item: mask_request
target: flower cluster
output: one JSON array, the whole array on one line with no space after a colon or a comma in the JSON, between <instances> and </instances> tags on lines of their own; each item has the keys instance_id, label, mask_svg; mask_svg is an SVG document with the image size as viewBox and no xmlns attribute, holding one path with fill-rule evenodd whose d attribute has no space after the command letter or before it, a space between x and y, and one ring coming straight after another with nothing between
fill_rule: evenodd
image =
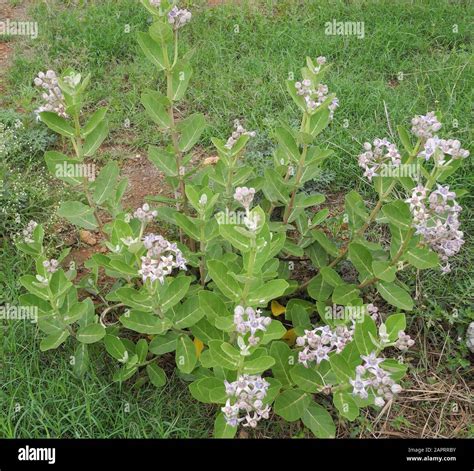
<instances>
[{"instance_id":1,"label":"flower cluster","mask_svg":"<svg viewBox=\"0 0 474 471\"><path fill-rule=\"evenodd\" d=\"M373 388L376 395L375 400L375 405L381 407L385 404L385 400L391 399L402 390L401 386L394 381L390 376L380 365L385 359L383 358L378 358L374 351L367 356L361 355L365 363L356 367L356 372L355 379L349 381L353 387L352 394L358 396L363 399L367 399L369 394L366 388Z\"/></svg>"},{"instance_id":2,"label":"flower cluster","mask_svg":"<svg viewBox=\"0 0 474 471\"><path fill-rule=\"evenodd\" d=\"M403 331L399 331L398 334L398 338L395 344L395 347L402 351L406 351L407 350L414 345L415 341L407 334Z\"/></svg>"},{"instance_id":3,"label":"flower cluster","mask_svg":"<svg viewBox=\"0 0 474 471\"><path fill-rule=\"evenodd\" d=\"M428 160L432 157L438 165L443 165L446 163L445 156L450 155L452 160L467 158L469 155L469 151L461 148L461 144L459 140L447 139L449 140L441 139L437 136L435 136L428 139L425 144L423 149L418 155Z\"/></svg>"},{"instance_id":4,"label":"flower cluster","mask_svg":"<svg viewBox=\"0 0 474 471\"><path fill-rule=\"evenodd\" d=\"M182 27L187 23L191 21L192 16L191 12L186 9L179 9L176 5L168 13L168 23L174 26L172 27L176 30Z\"/></svg>"},{"instance_id":5,"label":"flower cluster","mask_svg":"<svg viewBox=\"0 0 474 471\"><path fill-rule=\"evenodd\" d=\"M437 119L434 112L430 112L425 115L418 115L413 118L411 122L412 124L412 133L416 136L420 138L428 139L432 137L434 133L440 130L442 125Z\"/></svg>"},{"instance_id":6,"label":"flower cluster","mask_svg":"<svg viewBox=\"0 0 474 471\"><path fill-rule=\"evenodd\" d=\"M455 200L456 195L455 192L449 191L449 186L442 186L438 184L437 189L432 191L428 196L428 190L420 185L414 188L412 195L406 202L410 204L410 209L413 215L413 222L417 234L421 235L423 242L430 246L432 250L438 253L442 261L447 263L442 269L443 273L447 273L451 270L447 259L456 254L461 248L464 242L463 237L463 232L459 230L459 215L462 208Z\"/></svg>"},{"instance_id":7,"label":"flower cluster","mask_svg":"<svg viewBox=\"0 0 474 471\"><path fill-rule=\"evenodd\" d=\"M301 82L295 82L295 86L298 95L303 96L309 113L313 113L328 97L329 91L327 85L320 83L315 89L310 79L305 79ZM334 98L328 107L330 111L330 119L332 119L334 114L335 109L339 106L339 100L336 98Z\"/></svg>"},{"instance_id":8,"label":"flower cluster","mask_svg":"<svg viewBox=\"0 0 474 471\"><path fill-rule=\"evenodd\" d=\"M316 74L321 70L321 68L327 61L326 57L322 56L318 56L320 57L317 57L316 62L318 64L316 67L312 68L312 72Z\"/></svg>"},{"instance_id":9,"label":"flower cluster","mask_svg":"<svg viewBox=\"0 0 474 471\"><path fill-rule=\"evenodd\" d=\"M243 127L238 119L237 119L235 120L234 121L234 130L224 146L228 149L232 149L232 148L239 138L243 135L248 135L251 137L255 137L256 133L255 131L248 131Z\"/></svg>"},{"instance_id":10,"label":"flower cluster","mask_svg":"<svg viewBox=\"0 0 474 471\"><path fill-rule=\"evenodd\" d=\"M298 361L308 368L308 361L316 361L317 364L320 364L322 360L329 360L329 353L333 352L340 353L344 348L353 338L355 328L355 324L353 321L351 328L341 325L332 330L329 326L318 327L313 330L305 330L305 335L297 338L295 343L300 347L304 347L303 351L299 352Z\"/></svg>"},{"instance_id":11,"label":"flower cluster","mask_svg":"<svg viewBox=\"0 0 474 471\"><path fill-rule=\"evenodd\" d=\"M40 72L34 80L35 85L44 89L45 91L42 96L46 103L38 108L35 112L37 114L46 111L54 112L64 118L68 118L63 95L59 86L57 77L55 72L49 69L46 73Z\"/></svg>"},{"instance_id":12,"label":"flower cluster","mask_svg":"<svg viewBox=\"0 0 474 471\"><path fill-rule=\"evenodd\" d=\"M373 142L373 145L368 142L364 143L365 152L359 155L358 160L358 165L365 170L364 174L370 181L374 176L378 176L381 168L387 166L398 167L401 163L401 157L397 147L386 139L380 139L376 138Z\"/></svg>"},{"instance_id":13,"label":"flower cluster","mask_svg":"<svg viewBox=\"0 0 474 471\"><path fill-rule=\"evenodd\" d=\"M248 211L253 201L255 194L255 189L253 188L241 187L237 187L234 194L234 199L244 207L246 211Z\"/></svg>"},{"instance_id":14,"label":"flower cluster","mask_svg":"<svg viewBox=\"0 0 474 471\"><path fill-rule=\"evenodd\" d=\"M50 259L52 260L46 260L43 262L43 266L46 270L47 273L54 273L58 270L59 266L59 264L58 260L54 259Z\"/></svg>"},{"instance_id":15,"label":"flower cluster","mask_svg":"<svg viewBox=\"0 0 474 471\"><path fill-rule=\"evenodd\" d=\"M133 214L133 217L139 220L143 223L151 222L153 219L157 217L158 213L155 209L152 211L147 203L145 203L142 207L137 209Z\"/></svg>"},{"instance_id":16,"label":"flower cluster","mask_svg":"<svg viewBox=\"0 0 474 471\"><path fill-rule=\"evenodd\" d=\"M142 257L141 269L137 272L141 275L144 283L148 278L152 282L158 280L163 284L166 276L170 275L174 268L178 268L182 270L186 270L186 260L176 244L171 243L159 235L150 234L144 237L144 245L147 250L146 256Z\"/></svg>"},{"instance_id":17,"label":"flower cluster","mask_svg":"<svg viewBox=\"0 0 474 471\"><path fill-rule=\"evenodd\" d=\"M372 303L371 303L366 306L366 308L368 313L374 321L377 321L379 317L379 309Z\"/></svg>"},{"instance_id":18,"label":"flower cluster","mask_svg":"<svg viewBox=\"0 0 474 471\"><path fill-rule=\"evenodd\" d=\"M31 220L25 228L22 233L23 234L24 242L29 243L33 243L34 241L32 238L34 230L38 225L35 221Z\"/></svg>"},{"instance_id":19,"label":"flower cluster","mask_svg":"<svg viewBox=\"0 0 474 471\"><path fill-rule=\"evenodd\" d=\"M247 353L249 346L256 346L260 342L260 338L256 334L260 331L265 332L271 321L270 317L261 316L261 309L254 309L250 307L245 308L239 304L234 310L234 323L236 330L240 335L244 336L249 333L250 333L248 340L249 345L245 345L243 338L238 342L242 352Z\"/></svg>"},{"instance_id":20,"label":"flower cluster","mask_svg":"<svg viewBox=\"0 0 474 471\"><path fill-rule=\"evenodd\" d=\"M231 383L225 380L225 387L228 398L225 405L222 409L226 421L229 425L234 427L244 421L243 425L255 428L257 424L262 418L268 419L270 410L270 406L263 403L265 397L270 384L264 379L257 375L244 375L239 376L237 380ZM241 410L245 413L245 417L240 417ZM233 404L230 403L232 398L236 398Z\"/></svg>"}]
</instances>

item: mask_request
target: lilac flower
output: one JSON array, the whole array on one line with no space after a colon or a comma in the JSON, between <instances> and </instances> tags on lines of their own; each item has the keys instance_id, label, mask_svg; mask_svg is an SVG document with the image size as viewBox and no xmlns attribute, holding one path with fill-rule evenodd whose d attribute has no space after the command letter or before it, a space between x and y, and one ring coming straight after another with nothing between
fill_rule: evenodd
<instances>
[{"instance_id":1,"label":"lilac flower","mask_svg":"<svg viewBox=\"0 0 474 471\"><path fill-rule=\"evenodd\" d=\"M419 138L423 138L428 139L432 137L435 133L441 129L442 125L437 119L433 111L428 113L425 115L419 115L415 116L412 120L412 133Z\"/></svg>"},{"instance_id":2,"label":"lilac flower","mask_svg":"<svg viewBox=\"0 0 474 471\"><path fill-rule=\"evenodd\" d=\"M254 198L255 194L255 189L253 188L241 187L237 187L234 194L234 199L244 207L246 211L248 211Z\"/></svg>"},{"instance_id":3,"label":"lilac flower","mask_svg":"<svg viewBox=\"0 0 474 471\"><path fill-rule=\"evenodd\" d=\"M150 210L148 203L144 203L142 207L137 209L133 214L133 217L139 220L143 223L151 222L156 216L157 218L158 212L155 210Z\"/></svg>"},{"instance_id":4,"label":"lilac flower","mask_svg":"<svg viewBox=\"0 0 474 471\"><path fill-rule=\"evenodd\" d=\"M351 341L354 333L355 324L353 323L350 329L346 326L338 326L333 330L328 326L318 327L312 330L305 330L305 335L297 338L295 343L300 347L304 347L298 356L298 361L308 368L308 362L315 361L318 365L324 360L328 360L331 352L341 353L346 345Z\"/></svg>"},{"instance_id":5,"label":"lilac flower","mask_svg":"<svg viewBox=\"0 0 474 471\"><path fill-rule=\"evenodd\" d=\"M407 333L406 335L404 331L399 331L398 334L398 338L395 344L395 347L402 351L406 351L409 348L414 345L414 341Z\"/></svg>"},{"instance_id":6,"label":"lilac flower","mask_svg":"<svg viewBox=\"0 0 474 471\"><path fill-rule=\"evenodd\" d=\"M329 91L327 85L319 83L317 86L313 85L312 81L308 79L305 79L301 82L295 82L296 93L304 98L308 112L313 113L328 97ZM339 105L339 101L335 97L329 106L330 114L330 119L332 119L335 110ZM319 66L314 71L315 73L319 72Z\"/></svg>"},{"instance_id":7,"label":"lilac flower","mask_svg":"<svg viewBox=\"0 0 474 471\"><path fill-rule=\"evenodd\" d=\"M44 91L42 97L46 103L38 108L35 112L38 116L42 112L46 111L53 112L64 118L68 118L66 111L66 106L62 92L58 84L58 79L55 72L49 69L46 73L39 72L38 76L34 79L34 83L37 87L41 87Z\"/></svg>"},{"instance_id":8,"label":"lilac flower","mask_svg":"<svg viewBox=\"0 0 474 471\"><path fill-rule=\"evenodd\" d=\"M240 375L237 380L231 383L224 381L226 392L228 398L224 407L221 408L227 423L231 426L236 426L243 422L244 427L248 426L255 428L262 418L268 419L270 410L269 405L264 406L264 401L270 384L259 375ZM245 417L240 417L241 411L245 413Z\"/></svg>"},{"instance_id":9,"label":"lilac flower","mask_svg":"<svg viewBox=\"0 0 474 471\"><path fill-rule=\"evenodd\" d=\"M170 275L175 267L181 270L187 270L186 264L187 262L182 253L175 244L169 242L160 235L150 234L143 238L144 245L147 250L146 256L141 257L141 268L138 273L141 275L144 283L148 279L152 282L157 280L163 285L165 277Z\"/></svg>"},{"instance_id":10,"label":"lilac flower","mask_svg":"<svg viewBox=\"0 0 474 471\"><path fill-rule=\"evenodd\" d=\"M411 197L405 201L409 203L413 218L413 224L416 229L416 233L421 235L422 241L434 251L438 253L445 265L442 269L443 273L447 273L451 270L447 259L459 252L464 243L463 236L463 232L459 230L460 225L459 216L462 208L455 200L456 196L455 192L449 190L449 186L443 186L438 184L437 189L428 194L428 190L419 185L413 191Z\"/></svg>"},{"instance_id":11,"label":"lilac flower","mask_svg":"<svg viewBox=\"0 0 474 471\"><path fill-rule=\"evenodd\" d=\"M249 346L245 344L244 336L250 334L247 340L250 346L254 346L259 343L260 339L257 335L259 331L264 332L266 331L271 322L271 317L261 316L261 310L248 307L245 308L239 304L234 310L234 323L236 331L240 334L241 337L239 343L241 350L247 354Z\"/></svg>"},{"instance_id":12,"label":"lilac flower","mask_svg":"<svg viewBox=\"0 0 474 471\"><path fill-rule=\"evenodd\" d=\"M470 154L468 150L462 149L460 141L451 139L447 140L441 139L437 136L433 136L427 140L422 151L418 155L428 161L432 157L438 165L442 165L446 164L445 157L447 155L451 156L452 160L467 158Z\"/></svg>"},{"instance_id":13,"label":"lilac flower","mask_svg":"<svg viewBox=\"0 0 474 471\"><path fill-rule=\"evenodd\" d=\"M43 266L46 270L46 272L51 274L55 273L58 269L59 268L59 264L58 260L54 259L50 259L52 260L47 260L43 261Z\"/></svg>"},{"instance_id":14,"label":"lilac flower","mask_svg":"<svg viewBox=\"0 0 474 471\"><path fill-rule=\"evenodd\" d=\"M251 137L255 137L256 133L255 131L248 131L243 127L238 119L237 119L235 120L234 121L234 130L224 146L228 149L232 149L232 148L239 138L243 135L247 135Z\"/></svg>"},{"instance_id":15,"label":"lilac flower","mask_svg":"<svg viewBox=\"0 0 474 471\"><path fill-rule=\"evenodd\" d=\"M36 228L38 225L34 220L30 220L28 224L22 232L24 241L26 243L33 243L34 241L32 237L33 237L33 233Z\"/></svg>"},{"instance_id":16,"label":"lilac flower","mask_svg":"<svg viewBox=\"0 0 474 471\"><path fill-rule=\"evenodd\" d=\"M191 21L192 16L191 12L186 9L180 9L175 5L168 14L168 21L173 27L176 30L182 27L187 23Z\"/></svg>"},{"instance_id":17,"label":"lilac flower","mask_svg":"<svg viewBox=\"0 0 474 471\"><path fill-rule=\"evenodd\" d=\"M359 166L365 170L364 176L366 176L370 181L375 176L379 176L379 171L385 166L397 167L401 165L401 157L397 147L386 139L378 139L378 138L373 141L373 146L368 142L364 143L364 150L366 151L359 155L358 160Z\"/></svg>"}]
</instances>

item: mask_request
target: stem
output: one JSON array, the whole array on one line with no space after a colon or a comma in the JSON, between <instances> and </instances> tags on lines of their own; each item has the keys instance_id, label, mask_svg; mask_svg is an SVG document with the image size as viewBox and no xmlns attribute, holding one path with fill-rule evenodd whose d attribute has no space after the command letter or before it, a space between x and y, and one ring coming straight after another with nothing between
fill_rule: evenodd
<instances>
[{"instance_id":1,"label":"stem","mask_svg":"<svg viewBox=\"0 0 474 471\"><path fill-rule=\"evenodd\" d=\"M205 263L205 258L206 242L204 230L205 218L204 211L201 211L200 217L201 215L200 242L200 248L201 256L199 269L200 273L200 279L201 287L205 285L206 272Z\"/></svg>"},{"instance_id":2,"label":"stem","mask_svg":"<svg viewBox=\"0 0 474 471\"><path fill-rule=\"evenodd\" d=\"M246 304L247 298L250 288L252 280L255 263L257 254L256 243L255 236L252 240L252 246L249 255L249 259L247 271L247 278L242 295L241 301L243 306Z\"/></svg>"}]
</instances>

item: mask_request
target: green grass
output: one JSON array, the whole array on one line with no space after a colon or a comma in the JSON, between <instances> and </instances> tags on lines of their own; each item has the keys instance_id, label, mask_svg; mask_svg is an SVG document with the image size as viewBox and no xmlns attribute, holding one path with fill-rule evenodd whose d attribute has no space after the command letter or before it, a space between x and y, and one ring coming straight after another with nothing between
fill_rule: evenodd
<instances>
[{"instance_id":1,"label":"green grass","mask_svg":"<svg viewBox=\"0 0 474 471\"><path fill-rule=\"evenodd\" d=\"M364 141L389 135L385 106L394 131L399 123L409 127L411 117L434 109L443 115L443 136L456 136L469 148L471 137L469 123L473 99L470 19L474 10L468 1L394 2L316 2L287 0L278 2L262 1L254 7L228 5L209 9L201 2L185 2L193 12L193 21L182 33L184 50L195 48L193 60L194 75L180 112L203 111L210 125L201 145L211 153L210 136L227 137L234 118L244 118L246 126L259 134L249 149L253 159L267 159L273 150L272 130L281 119L294 124L299 115L286 91L284 81L292 71L297 77L306 56L326 55L333 66L327 81L331 91L336 92L341 105L329 130L323 134L321 143L336 150L327 167L330 177L323 190L333 193L352 187L371 197L355 160ZM5 332L3 346L7 352L1 370L1 391L0 436L33 437L55 436L108 437L203 437L211 434L213 411L193 401L182 380L172 375L169 384L160 392L148 386L138 392L128 385L110 384L111 367L97 351L99 370L80 381L71 375L68 349L41 355L38 336L32 325L16 325ZM135 0L106 0L72 8L69 1L56 2L65 8L40 4L31 9L31 15L39 24L40 37L34 41L18 39L6 96L0 98L0 106L34 111L38 94L31 83L38 71L50 68L60 71L70 66L93 76L89 100L90 110L99 102L109 105L112 125L108 145L125 145L132 153L162 139L140 106L140 93L146 88L164 85L137 47L135 33L147 29L147 15ZM456 340L473 316L470 303L474 293L472 236L473 228L472 195L461 199L466 245L453 264L453 273L442 278L437 270L429 270L416 282L420 295L418 312L409 320L410 326L416 317L422 319L424 329L447 358L438 372L467 368L466 352ZM4 299L14 300L20 291L17 278L27 262L17 257L12 248L6 246L0 256L4 282ZM365 21L365 38L325 35L325 21ZM448 184L472 189L472 157ZM265 425L263 436L288 436L299 432L275 422ZM429 371L423 349L414 360L419 369ZM132 127L123 129L127 118ZM130 412L125 413L125 403L130 404ZM128 23L131 33L124 32ZM22 407L15 413L16 403Z\"/></svg>"}]
</instances>

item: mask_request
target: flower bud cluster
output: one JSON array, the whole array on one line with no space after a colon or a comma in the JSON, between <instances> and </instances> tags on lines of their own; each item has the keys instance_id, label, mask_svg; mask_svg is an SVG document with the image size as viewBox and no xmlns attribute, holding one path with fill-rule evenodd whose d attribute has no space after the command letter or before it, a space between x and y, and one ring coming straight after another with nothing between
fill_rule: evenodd
<instances>
[{"instance_id":1,"label":"flower bud cluster","mask_svg":"<svg viewBox=\"0 0 474 471\"><path fill-rule=\"evenodd\" d=\"M365 170L364 174L370 181L374 176L378 176L380 169L384 166L398 167L401 163L401 157L397 147L386 139L380 139L376 138L373 142L373 145L368 142L364 143L365 152L359 155L358 160L359 166Z\"/></svg>"},{"instance_id":2,"label":"flower bud cluster","mask_svg":"<svg viewBox=\"0 0 474 471\"><path fill-rule=\"evenodd\" d=\"M33 233L35 229L38 225L34 220L30 220L28 224L22 232L24 241L26 243L33 243L34 241L32 237L33 237Z\"/></svg>"},{"instance_id":3,"label":"flower bud cluster","mask_svg":"<svg viewBox=\"0 0 474 471\"><path fill-rule=\"evenodd\" d=\"M55 273L58 269L59 268L59 264L58 260L54 259L50 259L52 260L47 260L43 262L43 266L46 270L47 273Z\"/></svg>"},{"instance_id":4,"label":"flower bud cluster","mask_svg":"<svg viewBox=\"0 0 474 471\"><path fill-rule=\"evenodd\" d=\"M176 30L182 27L187 23L191 21L192 16L191 12L186 9L179 9L176 5L168 12L168 21L173 27Z\"/></svg>"},{"instance_id":5,"label":"flower bud cluster","mask_svg":"<svg viewBox=\"0 0 474 471\"><path fill-rule=\"evenodd\" d=\"M38 114L45 111L54 112L64 118L68 118L63 95L61 90L58 84L58 80L55 72L49 69L46 73L40 72L34 80L35 85L44 89L42 96L46 103L38 108L34 113Z\"/></svg>"},{"instance_id":6,"label":"flower bud cluster","mask_svg":"<svg viewBox=\"0 0 474 471\"><path fill-rule=\"evenodd\" d=\"M239 304L234 310L234 323L236 331L243 336L250 334L248 341L248 347L243 340L238 342L241 350L246 352L250 346L255 346L260 342L260 338L256 335L258 331L265 332L270 324L271 322L271 317L261 316L261 309L254 309L250 307L245 308Z\"/></svg>"},{"instance_id":7,"label":"flower bud cluster","mask_svg":"<svg viewBox=\"0 0 474 471\"><path fill-rule=\"evenodd\" d=\"M133 217L139 220L143 223L151 222L156 216L157 218L158 212L155 210L150 210L150 206L146 202L142 207L137 209L133 214Z\"/></svg>"},{"instance_id":8,"label":"flower bud cluster","mask_svg":"<svg viewBox=\"0 0 474 471\"><path fill-rule=\"evenodd\" d=\"M403 331L399 331L398 334L398 338L395 344L395 347L402 351L406 351L407 350L414 345L415 341L407 334Z\"/></svg>"},{"instance_id":9,"label":"flower bud cluster","mask_svg":"<svg viewBox=\"0 0 474 471\"><path fill-rule=\"evenodd\" d=\"M243 422L243 426L248 426L255 428L260 420L269 418L270 406L263 403L265 396L270 385L268 381L257 375L244 375L239 376L237 380L231 383L225 380L225 387L228 398L225 405L222 409L227 424L234 427ZM241 411L245 413L245 417L240 417Z\"/></svg>"},{"instance_id":10,"label":"flower bud cluster","mask_svg":"<svg viewBox=\"0 0 474 471\"><path fill-rule=\"evenodd\" d=\"M391 399L402 390L401 386L394 381L390 376L380 365L385 359L376 357L375 351L366 356L362 355L361 356L365 363L356 367L355 376L355 380L349 379L350 383L353 387L352 394L358 396L363 399L367 399L369 394L366 388L372 388L375 394L375 405L382 407L386 401Z\"/></svg>"},{"instance_id":11,"label":"flower bud cluster","mask_svg":"<svg viewBox=\"0 0 474 471\"><path fill-rule=\"evenodd\" d=\"M366 306L366 308L368 313L374 321L377 321L379 318L379 309L372 303L371 303Z\"/></svg>"},{"instance_id":12,"label":"flower bud cluster","mask_svg":"<svg viewBox=\"0 0 474 471\"><path fill-rule=\"evenodd\" d=\"M253 131L248 131L243 127L238 119L237 119L235 120L234 121L234 130L224 146L228 149L232 149L232 148L239 138L243 135L248 135L251 137L255 137L257 132Z\"/></svg>"},{"instance_id":13,"label":"flower bud cluster","mask_svg":"<svg viewBox=\"0 0 474 471\"><path fill-rule=\"evenodd\" d=\"M255 194L255 189L253 188L241 187L237 187L234 194L234 199L244 207L246 211L248 211L253 201Z\"/></svg>"},{"instance_id":14,"label":"flower bud cluster","mask_svg":"<svg viewBox=\"0 0 474 471\"><path fill-rule=\"evenodd\" d=\"M413 222L417 234L421 235L423 242L430 246L432 250L438 253L442 261L447 263L442 269L443 273L447 273L451 270L447 259L459 252L464 243L463 236L463 232L458 230L460 226L459 217L462 207L455 201L456 193L449 190L449 186L442 186L438 184L437 189L432 191L428 197L428 190L420 185L414 188L412 195L406 202L410 204L410 209L413 215Z\"/></svg>"},{"instance_id":15,"label":"flower bud cluster","mask_svg":"<svg viewBox=\"0 0 474 471\"><path fill-rule=\"evenodd\" d=\"M442 125L437 119L434 112L430 112L425 115L418 115L413 118L411 122L412 126L411 130L414 135L420 138L428 139L432 137L435 133L441 129Z\"/></svg>"},{"instance_id":16,"label":"flower bud cluster","mask_svg":"<svg viewBox=\"0 0 474 471\"><path fill-rule=\"evenodd\" d=\"M441 139L437 136L435 136L428 139L425 144L423 149L418 155L428 161L432 157L435 162L439 165L443 165L446 164L445 156L450 155L452 160L467 158L470 154L468 150L461 148L461 144L459 140L447 139L449 140Z\"/></svg>"},{"instance_id":17,"label":"flower bud cluster","mask_svg":"<svg viewBox=\"0 0 474 471\"><path fill-rule=\"evenodd\" d=\"M351 328L341 325L332 330L329 326L318 327L313 330L305 330L305 335L297 338L296 341L297 346L304 347L303 351L299 352L298 361L308 368L308 361L316 361L317 364L320 364L322 360L329 360L329 353L334 352L341 353L344 348L353 338L355 328L355 324L353 321Z\"/></svg>"},{"instance_id":18,"label":"flower bud cluster","mask_svg":"<svg viewBox=\"0 0 474 471\"><path fill-rule=\"evenodd\" d=\"M158 280L163 284L166 276L170 275L175 267L186 271L186 260L176 244L169 242L160 235L150 234L144 237L144 245L147 250L146 256L142 257L141 269L137 272L141 275L144 283L148 278L152 282Z\"/></svg>"},{"instance_id":19,"label":"flower bud cluster","mask_svg":"<svg viewBox=\"0 0 474 471\"><path fill-rule=\"evenodd\" d=\"M308 112L312 113L327 99L329 91L327 85L319 83L315 89L310 79L305 79L301 82L295 82L296 93L304 98ZM334 114L335 109L339 106L339 102L337 98L334 98L329 106L330 114L330 119L332 119Z\"/></svg>"}]
</instances>

